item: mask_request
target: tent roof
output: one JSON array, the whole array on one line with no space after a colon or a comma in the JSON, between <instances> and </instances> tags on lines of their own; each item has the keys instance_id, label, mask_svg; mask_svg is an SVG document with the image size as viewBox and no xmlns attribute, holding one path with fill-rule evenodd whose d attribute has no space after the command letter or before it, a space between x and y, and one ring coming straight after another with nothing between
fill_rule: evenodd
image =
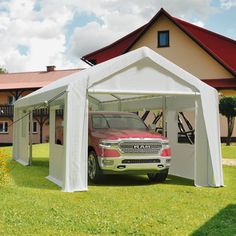
<instances>
[{"instance_id":1,"label":"tent roof","mask_svg":"<svg viewBox=\"0 0 236 236\"><path fill-rule=\"evenodd\" d=\"M129 51L129 50L152 25L158 20L160 16L164 15L176 25L206 51L216 60L221 64L228 70L236 76L236 41L218 34L197 26L184 21L179 19L172 16L168 13L162 8L148 23L137 29L124 37L105 47L93 52L83 56L82 59L85 61L91 61L96 60L96 63L100 63L110 59L117 56L121 55Z\"/></svg>"},{"instance_id":2,"label":"tent roof","mask_svg":"<svg viewBox=\"0 0 236 236\"><path fill-rule=\"evenodd\" d=\"M181 94L192 95L199 92L202 87L214 90L213 88L207 85L200 80L184 70L165 58L146 47L141 48L92 67L65 77L50 84L22 98L15 103L15 107L24 107L36 105L48 101L63 92L68 91L78 84L82 80L86 81L89 95L102 102L117 100L117 97L110 94L119 94L119 98L126 99L137 97L157 95L157 89L153 83L158 83L158 95L179 95ZM108 92L103 88L111 78L116 84L116 90L113 91L112 82ZM126 77L126 90L119 91L119 83L123 84L124 82L123 77ZM138 73L134 72L132 68L138 68ZM131 83L127 82L128 78ZM147 79L147 71L149 75Z\"/></svg>"}]
</instances>

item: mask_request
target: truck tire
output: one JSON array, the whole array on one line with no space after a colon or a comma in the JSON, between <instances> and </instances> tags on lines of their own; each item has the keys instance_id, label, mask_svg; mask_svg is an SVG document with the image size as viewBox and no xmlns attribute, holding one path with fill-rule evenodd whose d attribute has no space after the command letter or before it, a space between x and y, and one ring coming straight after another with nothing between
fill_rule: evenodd
<instances>
[{"instance_id":1,"label":"truck tire","mask_svg":"<svg viewBox=\"0 0 236 236\"><path fill-rule=\"evenodd\" d=\"M157 173L149 173L147 174L150 181L153 182L160 182L158 183L163 182L167 179L165 178L167 178L169 169L168 169L161 171Z\"/></svg>"},{"instance_id":2,"label":"truck tire","mask_svg":"<svg viewBox=\"0 0 236 236\"><path fill-rule=\"evenodd\" d=\"M101 179L101 171L98 163L97 156L95 151L91 150L90 152L89 150L88 159L88 177L89 181L93 182L94 183L98 183Z\"/></svg>"}]
</instances>

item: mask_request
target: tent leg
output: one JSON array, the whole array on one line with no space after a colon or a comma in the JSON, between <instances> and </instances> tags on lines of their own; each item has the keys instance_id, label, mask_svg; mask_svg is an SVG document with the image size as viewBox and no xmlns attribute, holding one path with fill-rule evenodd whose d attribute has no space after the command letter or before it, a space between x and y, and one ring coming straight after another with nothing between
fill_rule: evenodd
<instances>
[{"instance_id":1,"label":"tent leg","mask_svg":"<svg viewBox=\"0 0 236 236\"><path fill-rule=\"evenodd\" d=\"M167 137L166 122L166 98L164 95L162 98L162 115L163 113L162 118L162 131L163 129L162 135L165 137Z\"/></svg>"},{"instance_id":2,"label":"tent leg","mask_svg":"<svg viewBox=\"0 0 236 236\"><path fill-rule=\"evenodd\" d=\"M33 111L29 113L29 166L33 165L32 164L32 132L33 116Z\"/></svg>"}]
</instances>

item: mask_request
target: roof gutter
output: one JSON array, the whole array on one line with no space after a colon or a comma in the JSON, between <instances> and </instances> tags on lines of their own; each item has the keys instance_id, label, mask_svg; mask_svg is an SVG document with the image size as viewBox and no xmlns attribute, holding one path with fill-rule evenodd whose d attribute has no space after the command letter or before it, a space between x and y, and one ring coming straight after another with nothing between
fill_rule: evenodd
<instances>
[{"instance_id":1,"label":"roof gutter","mask_svg":"<svg viewBox=\"0 0 236 236\"><path fill-rule=\"evenodd\" d=\"M94 66L95 65L83 57L79 58L90 66Z\"/></svg>"}]
</instances>

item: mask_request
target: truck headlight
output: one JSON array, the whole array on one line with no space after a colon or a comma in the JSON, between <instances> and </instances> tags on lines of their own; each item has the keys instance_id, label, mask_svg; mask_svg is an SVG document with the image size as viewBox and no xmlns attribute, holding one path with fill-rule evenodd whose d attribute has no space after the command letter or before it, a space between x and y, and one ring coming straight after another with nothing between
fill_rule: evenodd
<instances>
[{"instance_id":1,"label":"truck headlight","mask_svg":"<svg viewBox=\"0 0 236 236\"><path fill-rule=\"evenodd\" d=\"M163 149L168 148L169 148L169 143L167 142L162 142L162 147Z\"/></svg>"},{"instance_id":2,"label":"truck headlight","mask_svg":"<svg viewBox=\"0 0 236 236\"><path fill-rule=\"evenodd\" d=\"M101 141L99 145L101 148L109 149L112 148L110 149L115 148L118 146L118 141L106 140L102 140L104 141Z\"/></svg>"},{"instance_id":3,"label":"truck headlight","mask_svg":"<svg viewBox=\"0 0 236 236\"><path fill-rule=\"evenodd\" d=\"M162 142L162 150L160 156L165 157L171 156L171 152L169 144L167 141L163 141L165 142Z\"/></svg>"}]
</instances>

